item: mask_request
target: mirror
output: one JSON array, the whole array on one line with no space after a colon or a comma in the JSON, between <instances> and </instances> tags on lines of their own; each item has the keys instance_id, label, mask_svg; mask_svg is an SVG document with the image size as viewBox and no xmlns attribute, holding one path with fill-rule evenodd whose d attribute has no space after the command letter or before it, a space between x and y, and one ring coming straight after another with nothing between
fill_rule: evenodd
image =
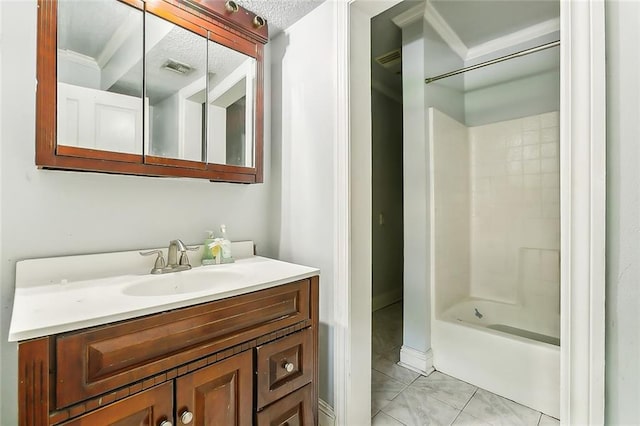
<instances>
[{"instance_id":1,"label":"mirror","mask_svg":"<svg viewBox=\"0 0 640 426\"><path fill-rule=\"evenodd\" d=\"M146 13L145 46L146 93L149 103L149 145L145 152L152 156L209 163L253 167L254 149L253 139L256 66L255 59L222 45L151 14Z\"/></svg>"},{"instance_id":2,"label":"mirror","mask_svg":"<svg viewBox=\"0 0 640 426\"><path fill-rule=\"evenodd\" d=\"M208 59L208 133L207 162L212 163L251 167L254 163L254 117L256 70L256 60L209 40Z\"/></svg>"},{"instance_id":3,"label":"mirror","mask_svg":"<svg viewBox=\"0 0 640 426\"><path fill-rule=\"evenodd\" d=\"M230 9L223 2L198 0L38 0L38 32L36 165L44 168L153 176L179 176L240 183L263 182L263 50L268 38L266 21L237 5Z\"/></svg>"},{"instance_id":4,"label":"mirror","mask_svg":"<svg viewBox=\"0 0 640 426\"><path fill-rule=\"evenodd\" d=\"M58 0L57 64L57 145L125 153L142 154L143 122L142 84L143 78L142 60L143 16L142 11L113 0L95 0L88 2L80 2L76 0Z\"/></svg>"},{"instance_id":5,"label":"mirror","mask_svg":"<svg viewBox=\"0 0 640 426\"><path fill-rule=\"evenodd\" d=\"M205 160L204 149L206 145L205 132L206 82L207 38L180 27L150 13L145 13L145 45L146 95L149 101L149 147L144 151L153 156L201 162Z\"/></svg>"}]
</instances>

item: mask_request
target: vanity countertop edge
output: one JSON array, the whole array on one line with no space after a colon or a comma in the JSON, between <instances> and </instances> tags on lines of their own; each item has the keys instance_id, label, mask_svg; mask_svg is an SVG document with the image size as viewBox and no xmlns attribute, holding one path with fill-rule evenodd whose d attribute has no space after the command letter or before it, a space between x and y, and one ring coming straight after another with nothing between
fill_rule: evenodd
<instances>
[{"instance_id":1,"label":"vanity countertop edge","mask_svg":"<svg viewBox=\"0 0 640 426\"><path fill-rule=\"evenodd\" d=\"M41 283L29 281L17 266L16 285L12 317L8 341L14 342L83 329L223 299L309 278L321 274L319 269L259 256L251 256L226 265L198 266L188 271L160 275L169 281L190 274L227 273L238 274L239 278L228 282L223 280L206 290L185 293L145 296L132 296L124 293L125 287L155 278L147 273L134 273L93 279L71 280L55 278ZM51 263L50 259L27 259L30 268L38 268L38 261ZM67 261L71 257L59 258ZM153 281L147 284L153 286Z\"/></svg>"}]
</instances>

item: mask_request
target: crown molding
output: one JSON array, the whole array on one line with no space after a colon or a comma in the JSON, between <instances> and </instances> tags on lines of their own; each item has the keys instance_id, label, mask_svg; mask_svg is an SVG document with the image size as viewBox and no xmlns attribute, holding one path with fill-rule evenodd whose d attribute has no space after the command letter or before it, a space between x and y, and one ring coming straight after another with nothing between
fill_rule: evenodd
<instances>
[{"instance_id":1,"label":"crown molding","mask_svg":"<svg viewBox=\"0 0 640 426\"><path fill-rule=\"evenodd\" d=\"M415 6L400 14L393 18L392 17L392 21L397 27L404 28L417 21L423 18L425 11L425 3L423 3Z\"/></svg>"},{"instance_id":2,"label":"crown molding","mask_svg":"<svg viewBox=\"0 0 640 426\"><path fill-rule=\"evenodd\" d=\"M72 62L95 70L99 71L100 67L94 58L71 50L58 48L57 50L58 58L63 58L70 62Z\"/></svg>"},{"instance_id":3,"label":"crown molding","mask_svg":"<svg viewBox=\"0 0 640 426\"><path fill-rule=\"evenodd\" d=\"M424 17L427 21L449 46L461 59L465 60L469 49L462 41L457 34L449 25L446 20L442 17L429 0L426 0L425 7Z\"/></svg>"},{"instance_id":4,"label":"crown molding","mask_svg":"<svg viewBox=\"0 0 640 426\"><path fill-rule=\"evenodd\" d=\"M469 49L465 59L467 61L474 59L505 49L510 48L534 39L540 37L560 31L560 19L557 17L534 25L498 38L489 41Z\"/></svg>"}]
</instances>

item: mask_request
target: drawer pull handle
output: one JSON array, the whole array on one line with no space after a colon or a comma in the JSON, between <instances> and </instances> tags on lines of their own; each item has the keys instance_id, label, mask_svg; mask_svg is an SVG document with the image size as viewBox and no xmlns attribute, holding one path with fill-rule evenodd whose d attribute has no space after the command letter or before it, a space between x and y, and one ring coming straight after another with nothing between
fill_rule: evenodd
<instances>
[{"instance_id":1,"label":"drawer pull handle","mask_svg":"<svg viewBox=\"0 0 640 426\"><path fill-rule=\"evenodd\" d=\"M189 424L193 419L193 415L190 411L186 410L180 415L180 419L183 424Z\"/></svg>"},{"instance_id":2,"label":"drawer pull handle","mask_svg":"<svg viewBox=\"0 0 640 426\"><path fill-rule=\"evenodd\" d=\"M286 362L283 364L283 368L289 373L293 372L294 368L295 368L294 364L290 362Z\"/></svg>"},{"instance_id":3,"label":"drawer pull handle","mask_svg":"<svg viewBox=\"0 0 640 426\"><path fill-rule=\"evenodd\" d=\"M172 424L168 419L167 421L166 419L162 421L159 426L172 426Z\"/></svg>"}]
</instances>

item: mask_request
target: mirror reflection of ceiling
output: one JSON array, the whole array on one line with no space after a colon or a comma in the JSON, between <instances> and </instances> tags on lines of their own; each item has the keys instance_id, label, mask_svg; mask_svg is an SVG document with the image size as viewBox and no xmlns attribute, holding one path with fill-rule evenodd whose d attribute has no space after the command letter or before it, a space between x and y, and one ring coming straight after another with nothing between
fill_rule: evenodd
<instances>
[{"instance_id":1,"label":"mirror reflection of ceiling","mask_svg":"<svg viewBox=\"0 0 640 426\"><path fill-rule=\"evenodd\" d=\"M72 29L72 31L58 31L58 49L68 50L96 59L112 36L127 19L131 13L136 13L141 17L141 12L133 10L128 6L114 7L114 0L95 0L91 1L73 0L59 0L58 17L58 26L62 29Z\"/></svg>"},{"instance_id":2,"label":"mirror reflection of ceiling","mask_svg":"<svg viewBox=\"0 0 640 426\"><path fill-rule=\"evenodd\" d=\"M158 103L204 75L206 66L206 58L207 40L201 36L176 26L152 15L147 14L145 31L161 30L163 35L157 43L153 45L152 37L147 37L146 70L146 94L151 105ZM191 70L183 74L172 71L163 67L169 61L176 61L191 68Z\"/></svg>"},{"instance_id":3,"label":"mirror reflection of ceiling","mask_svg":"<svg viewBox=\"0 0 640 426\"><path fill-rule=\"evenodd\" d=\"M115 0L60 0L58 17L60 28L69 28L70 31L59 31L58 48L82 55L102 68L107 66L99 61L110 41L119 38L114 36L120 32L129 31L129 40L139 40L141 46L142 29L131 24L141 18L141 12ZM172 29L151 48L147 42L147 94L152 104L164 98L190 83L201 75L205 65L204 54L199 46L178 29ZM325 0L281 0L270 2L259 0L245 0L236 2L268 20L270 36L274 36L321 4ZM142 73L142 52L141 48L136 51L138 58L129 58L125 61L115 55L110 59L119 62L117 76L103 86L103 90L134 96L140 96L140 80ZM248 57L244 55L214 43L209 44L209 74L213 73L217 76L227 75ZM181 75L161 68L169 58L189 65L193 68L191 72ZM129 56L133 53L129 50Z\"/></svg>"}]
</instances>

